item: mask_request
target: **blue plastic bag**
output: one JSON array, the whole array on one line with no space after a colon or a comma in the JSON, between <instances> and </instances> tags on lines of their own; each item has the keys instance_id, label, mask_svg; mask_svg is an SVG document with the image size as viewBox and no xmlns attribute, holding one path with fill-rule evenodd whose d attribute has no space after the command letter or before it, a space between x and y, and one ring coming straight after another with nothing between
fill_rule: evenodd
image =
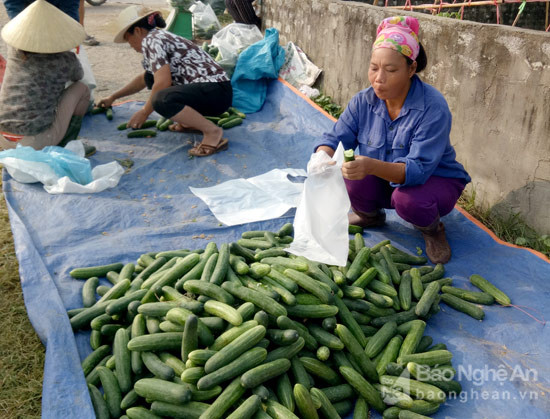
<instances>
[{"instance_id":1,"label":"blue plastic bag","mask_svg":"<svg viewBox=\"0 0 550 419\"><path fill-rule=\"evenodd\" d=\"M90 161L65 148L57 146L49 146L45 147L41 150L36 150L29 146L24 146L18 145L16 149L11 149L0 152L0 162L8 171L15 180L26 183L41 182L46 185L54 183L58 179L66 176L72 181L84 185L93 181Z\"/></svg>"},{"instance_id":2,"label":"blue plastic bag","mask_svg":"<svg viewBox=\"0 0 550 419\"><path fill-rule=\"evenodd\" d=\"M266 96L268 79L277 78L279 71L285 60L285 52L283 48L279 46L279 32L274 28L267 28L265 34L264 39L250 46L239 55L235 69L231 81L233 89L233 106L245 113L251 113L259 111L263 106Z\"/></svg>"}]
</instances>

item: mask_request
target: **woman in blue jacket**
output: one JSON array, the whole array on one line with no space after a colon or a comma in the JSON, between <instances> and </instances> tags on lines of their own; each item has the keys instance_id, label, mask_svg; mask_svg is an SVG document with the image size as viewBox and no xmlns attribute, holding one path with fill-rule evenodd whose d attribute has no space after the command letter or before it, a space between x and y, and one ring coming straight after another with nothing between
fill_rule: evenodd
<instances>
[{"instance_id":1,"label":"woman in blue jacket","mask_svg":"<svg viewBox=\"0 0 550 419\"><path fill-rule=\"evenodd\" d=\"M371 86L355 95L331 131L325 134L315 147L315 151L323 151L332 156L339 142L343 143L345 149L358 149L359 154L354 161L344 163L342 169L353 211L349 217L350 224L366 227L381 226L385 221L384 208L394 208L399 216L412 224L421 231L425 240L427 257L434 263L447 263L451 256L451 251L445 235L445 228L440 218L450 213L470 178L461 164L456 161L456 153L450 142L450 135L452 117L445 99L439 91L422 81L416 74L424 69L427 63L425 51L418 40L418 20L411 17L398 16L385 19L379 26L373 48L368 73Z\"/></svg>"}]
</instances>

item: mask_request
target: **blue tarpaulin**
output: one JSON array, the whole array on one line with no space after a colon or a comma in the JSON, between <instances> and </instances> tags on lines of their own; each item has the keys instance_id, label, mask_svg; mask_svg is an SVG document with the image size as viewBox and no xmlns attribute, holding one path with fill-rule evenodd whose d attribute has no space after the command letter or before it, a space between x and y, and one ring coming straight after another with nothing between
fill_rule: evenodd
<instances>
[{"instance_id":1,"label":"blue tarpaulin","mask_svg":"<svg viewBox=\"0 0 550 419\"><path fill-rule=\"evenodd\" d=\"M69 277L71 268L119 262L134 262L145 252L184 248L203 248L211 240L218 244L235 241L246 230L276 230L293 219L293 210L279 219L231 227L220 225L203 202L189 191L189 186L206 187L231 179L258 175L275 168L305 168L314 142L334 122L283 83L273 80L267 87L266 101L260 112L248 115L243 125L227 130L229 150L206 158L189 158L187 151L201 136L168 132L161 133L155 138L126 138L125 132L115 130L117 125L127 120L142 104L131 102L114 108L114 121L107 121L104 115L85 116L81 137L99 150L91 159L93 166L117 159L133 159L134 165L115 188L93 195L48 195L39 184L18 184L4 172L3 186L12 228L26 307L31 322L46 347L42 408L43 418L90 418L94 415L80 363L90 352L89 333L79 332L75 338L65 311L80 306L83 281ZM442 311L429 320L426 332L437 343L445 343L454 354L453 363L464 391L459 398L448 400L433 418L547 418L550 410L550 366L548 362L550 339L548 328L514 307L485 306L486 320L479 322L442 304ZM446 276L452 277L456 286L470 288L468 277L474 273L484 276L510 295L513 302L539 319L550 319L550 263L524 249L514 248L498 243L489 234L455 209L444 219L454 257L446 266ZM414 252L424 244L418 232L389 210L387 226L364 232L366 245L372 245L389 238L396 247Z\"/></svg>"}]
</instances>

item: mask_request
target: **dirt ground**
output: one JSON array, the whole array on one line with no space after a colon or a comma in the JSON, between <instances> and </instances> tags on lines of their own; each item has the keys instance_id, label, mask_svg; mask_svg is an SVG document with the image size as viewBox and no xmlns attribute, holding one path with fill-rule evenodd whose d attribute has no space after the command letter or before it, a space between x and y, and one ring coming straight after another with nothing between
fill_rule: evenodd
<instances>
[{"instance_id":1,"label":"dirt ground","mask_svg":"<svg viewBox=\"0 0 550 419\"><path fill-rule=\"evenodd\" d=\"M113 93L138 74L143 71L141 64L141 55L132 49L127 43L121 44L114 43L113 39L116 32L115 22L118 15L124 8L134 4L138 5L142 4L153 9L160 10L166 18L171 8L167 1L153 0L134 1L128 0L107 0L103 5L95 7L85 3L85 14L84 25L87 33L94 36L101 44L94 46L84 46L90 62L97 86L92 93L96 101ZM8 22L8 17L4 7L0 7L0 26L4 26ZM149 93L145 90L126 99L146 100ZM5 56L6 52L6 46L4 42L0 42L0 53Z\"/></svg>"}]
</instances>

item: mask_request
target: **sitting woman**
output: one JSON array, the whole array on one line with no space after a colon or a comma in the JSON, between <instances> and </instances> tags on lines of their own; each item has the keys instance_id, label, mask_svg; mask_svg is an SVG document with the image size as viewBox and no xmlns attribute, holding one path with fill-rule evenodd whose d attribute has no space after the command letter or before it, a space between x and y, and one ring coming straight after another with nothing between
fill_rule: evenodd
<instances>
[{"instance_id":1,"label":"sitting woman","mask_svg":"<svg viewBox=\"0 0 550 419\"><path fill-rule=\"evenodd\" d=\"M128 42L134 50L143 54L143 64L145 71L136 77L128 84L107 98L101 100L97 105L108 107L117 99L136 93L147 87L152 91L144 106L131 117L128 126L139 129L153 111L177 123L171 129L179 131L199 130L203 135L202 143L189 150L189 154L198 157L207 156L226 149L228 145L227 139L222 138L223 129L206 119L203 115L214 116L221 114L231 106L233 94L230 79L221 67L202 49L189 40L159 28L166 27L165 22L160 13L137 6L130 6L121 12L118 19L119 32L113 41L119 43Z\"/></svg>"},{"instance_id":2,"label":"sitting woman","mask_svg":"<svg viewBox=\"0 0 550 419\"><path fill-rule=\"evenodd\" d=\"M425 68L427 61L424 49L418 40L419 23L413 17L392 17L382 21L377 30L377 36L373 46L368 75L371 87L360 92L352 98L344 112L331 130L316 144L315 151L324 151L332 156L340 140L346 149L359 149L355 160L343 164L342 170L353 211L349 217L349 223L367 227L379 226L385 223L384 208L394 208L399 216L420 230L426 243L426 254L433 263L447 263L452 255L446 238L444 226L440 218L450 213L470 178L461 164L456 161L456 153L450 142L451 116L447 103L441 93L421 80L416 74Z\"/></svg>"},{"instance_id":3,"label":"sitting woman","mask_svg":"<svg viewBox=\"0 0 550 419\"><path fill-rule=\"evenodd\" d=\"M88 87L79 81L83 76L83 70L75 54L69 51L79 45L85 38L85 31L79 23L44 0L36 0L15 18L5 25L2 31L2 37L9 47L6 69L0 93L0 149L14 148L19 144L32 147L38 150L46 146L58 145L63 146L78 135L83 118L90 104L90 93ZM68 82L73 82L69 87L65 87ZM88 150L87 155L92 154L92 150Z\"/></svg>"}]
</instances>

